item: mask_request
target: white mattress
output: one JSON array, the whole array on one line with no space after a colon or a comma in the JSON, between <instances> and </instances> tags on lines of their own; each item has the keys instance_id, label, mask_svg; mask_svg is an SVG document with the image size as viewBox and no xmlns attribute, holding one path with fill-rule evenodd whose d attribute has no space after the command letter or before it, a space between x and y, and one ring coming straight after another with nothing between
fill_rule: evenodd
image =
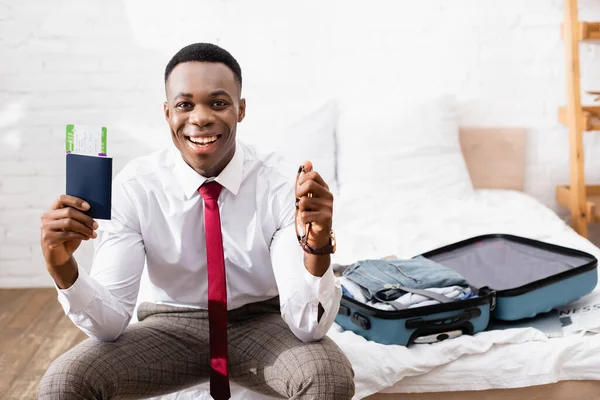
<instances>
[{"instance_id":1,"label":"white mattress","mask_svg":"<svg viewBox=\"0 0 600 400\"><path fill-rule=\"evenodd\" d=\"M547 339L545 335L533 328L485 332L472 336L465 336L431 345L416 345L409 348L401 346L387 346L368 341L351 332L343 332L335 324L328 334L339 345L349 358L355 371L356 399L378 392L427 392L519 387L551 383L561 380L580 379L600 379L600 336L570 337ZM340 263L349 263L358 259L383 257L389 255L408 257L457 241L486 233L509 233L583 250L600 258L600 249L578 235L548 208L523 193L510 191L480 190L469 199L436 199L409 205L399 199L397 204L384 200L348 199L337 196L334 221L338 239L338 251L332 261ZM210 399L203 385L161 399ZM265 398L233 386L233 398Z\"/></svg>"}]
</instances>

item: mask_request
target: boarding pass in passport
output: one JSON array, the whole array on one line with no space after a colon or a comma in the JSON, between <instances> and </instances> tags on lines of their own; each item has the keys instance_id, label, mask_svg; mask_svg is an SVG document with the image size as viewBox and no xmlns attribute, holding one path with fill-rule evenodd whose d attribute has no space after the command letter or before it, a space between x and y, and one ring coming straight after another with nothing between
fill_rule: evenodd
<instances>
[{"instance_id":1,"label":"boarding pass in passport","mask_svg":"<svg viewBox=\"0 0 600 400\"><path fill-rule=\"evenodd\" d=\"M107 156L107 127L75 125L67 125L66 130L66 152L70 153L94 156Z\"/></svg>"},{"instance_id":2,"label":"boarding pass in passport","mask_svg":"<svg viewBox=\"0 0 600 400\"><path fill-rule=\"evenodd\" d=\"M111 219L111 213L112 191L111 187L113 158L107 156L107 129L103 127L98 127L78 125L67 125L66 130L66 194L83 200L90 204L90 208L85 213L95 219Z\"/></svg>"}]
</instances>

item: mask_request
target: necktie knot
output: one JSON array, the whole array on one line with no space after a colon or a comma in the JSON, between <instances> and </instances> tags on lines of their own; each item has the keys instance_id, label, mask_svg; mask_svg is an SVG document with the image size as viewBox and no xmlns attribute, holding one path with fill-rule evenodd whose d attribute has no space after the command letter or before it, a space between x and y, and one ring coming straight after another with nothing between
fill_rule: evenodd
<instances>
[{"instance_id":1,"label":"necktie knot","mask_svg":"<svg viewBox=\"0 0 600 400\"><path fill-rule=\"evenodd\" d=\"M199 188L199 192L204 200L217 200L222 189L222 185L215 181L209 181L211 182L206 182Z\"/></svg>"}]
</instances>

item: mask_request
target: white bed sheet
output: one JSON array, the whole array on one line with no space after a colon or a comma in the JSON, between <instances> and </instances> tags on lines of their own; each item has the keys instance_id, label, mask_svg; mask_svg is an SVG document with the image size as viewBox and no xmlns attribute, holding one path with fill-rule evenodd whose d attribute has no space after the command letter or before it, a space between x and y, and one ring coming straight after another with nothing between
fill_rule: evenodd
<instances>
[{"instance_id":1,"label":"white bed sheet","mask_svg":"<svg viewBox=\"0 0 600 400\"><path fill-rule=\"evenodd\" d=\"M366 341L352 333L333 330L329 333L350 358L356 373L357 399L378 392L423 392L491 389L530 386L572 379L600 379L600 336L570 337L550 339L540 332L532 328L484 332L471 337L467 336L432 345L418 345L408 348L397 346L385 346ZM366 228L359 231L357 225L364 221L344 219L342 229L338 234L340 244L344 242L344 234L353 242L340 256L349 261L366 256L383 256L387 254L408 257L474 236L490 233L509 233L582 250L600 258L600 250L586 239L578 235L552 211L531 197L520 192L495 190L478 190L473 197L466 199L434 199L397 210L390 205L376 204L379 210L378 226L383 226L388 239L380 243L369 240L361 248L361 240L349 236L353 232L360 232L364 241L369 234L383 236ZM342 199L341 212L356 215L355 204Z\"/></svg>"},{"instance_id":2,"label":"white bed sheet","mask_svg":"<svg viewBox=\"0 0 600 400\"><path fill-rule=\"evenodd\" d=\"M409 348L401 346L387 346L368 341L351 332L344 332L335 324L328 334L339 345L349 358L355 371L356 399L375 393L453 391L519 387L551 383L561 380L582 379L600 379L600 336L570 337L551 339L533 328L484 332L471 336L465 336L431 345L416 345ZM521 192L494 190L477 190L473 196L465 199L434 199L407 204L400 199L396 204L385 199L345 199L341 196L336 197L335 226L338 238L338 251L332 261L344 264L359 259L389 256L408 257L467 238L488 233L509 233L583 250L600 258L600 249L578 235L551 210ZM207 385L201 385L160 399L211 399L206 391ZM268 399L233 385L232 398Z\"/></svg>"}]
</instances>

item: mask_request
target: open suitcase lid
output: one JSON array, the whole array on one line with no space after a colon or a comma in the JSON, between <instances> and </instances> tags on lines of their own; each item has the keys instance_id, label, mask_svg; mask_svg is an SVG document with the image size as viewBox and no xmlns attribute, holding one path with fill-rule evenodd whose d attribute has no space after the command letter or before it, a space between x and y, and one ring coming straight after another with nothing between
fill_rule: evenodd
<instances>
[{"instance_id":1,"label":"open suitcase lid","mask_svg":"<svg viewBox=\"0 0 600 400\"><path fill-rule=\"evenodd\" d=\"M475 237L422 254L422 256L454 270L467 279L471 285L477 288L488 287L496 292L496 296L517 296L590 270L597 268L598 260L592 255L581 251L550 244L534 240L506 234L491 234Z\"/></svg>"}]
</instances>

